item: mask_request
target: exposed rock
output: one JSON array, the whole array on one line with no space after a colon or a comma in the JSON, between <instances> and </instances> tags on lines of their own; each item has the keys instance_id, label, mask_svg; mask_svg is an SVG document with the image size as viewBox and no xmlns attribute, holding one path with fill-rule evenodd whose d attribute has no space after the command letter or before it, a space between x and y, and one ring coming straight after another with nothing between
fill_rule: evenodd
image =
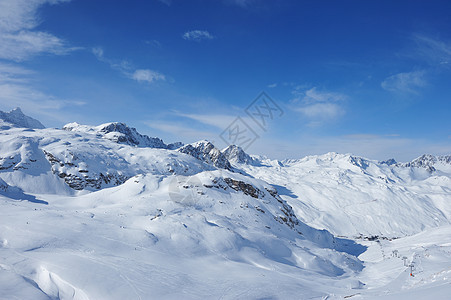
<instances>
[{"instance_id":1,"label":"exposed rock","mask_svg":"<svg viewBox=\"0 0 451 300\"><path fill-rule=\"evenodd\" d=\"M178 149L177 151L190 155L208 164L215 166L215 167L230 170L231 166L225 155L219 150L209 141L201 141L195 143L186 145Z\"/></svg>"},{"instance_id":2,"label":"exposed rock","mask_svg":"<svg viewBox=\"0 0 451 300\"><path fill-rule=\"evenodd\" d=\"M390 159L378 162L381 164L385 164L389 166L396 165L397 163L395 159L391 158Z\"/></svg>"},{"instance_id":3,"label":"exposed rock","mask_svg":"<svg viewBox=\"0 0 451 300\"><path fill-rule=\"evenodd\" d=\"M117 173L112 174L108 173L102 174L104 173L92 173L84 169L72 162L68 162L64 163L49 152L44 150L44 153L47 159L50 163L52 167L52 172L65 181L68 186L76 190L82 190L88 187L96 189L100 189L106 185L112 185L116 186L121 184L130 178L121 174ZM71 168L62 168L68 166Z\"/></svg>"},{"instance_id":4,"label":"exposed rock","mask_svg":"<svg viewBox=\"0 0 451 300\"><path fill-rule=\"evenodd\" d=\"M405 167L409 167L424 168L430 172L432 172L436 171L435 165L439 163L442 164L451 164L451 155L437 156L432 155L428 154L425 154L407 163L398 163L397 166Z\"/></svg>"}]
</instances>

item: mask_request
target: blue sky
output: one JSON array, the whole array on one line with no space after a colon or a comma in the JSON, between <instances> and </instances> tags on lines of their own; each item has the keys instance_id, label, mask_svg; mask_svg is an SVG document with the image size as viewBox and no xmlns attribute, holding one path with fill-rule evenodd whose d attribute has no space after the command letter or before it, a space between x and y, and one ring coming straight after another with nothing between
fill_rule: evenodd
<instances>
[{"instance_id":1,"label":"blue sky","mask_svg":"<svg viewBox=\"0 0 451 300\"><path fill-rule=\"evenodd\" d=\"M61 1L55 0L0 0L0 110L7 110L20 106L25 113L39 119L48 127L60 127L71 121L95 125L111 121L122 121L148 135L161 137L167 142L178 141L191 142L203 139L211 140L220 148L227 145L220 135L239 116L259 137L246 151L275 158L297 158L307 155L329 152L352 153L375 159L395 158L400 161L412 159L424 153L451 154L451 1L350 1L192 0L132 0L128 1L84 0ZM283 112L268 119L264 127L258 126L245 110L263 90Z\"/></svg>"}]
</instances>

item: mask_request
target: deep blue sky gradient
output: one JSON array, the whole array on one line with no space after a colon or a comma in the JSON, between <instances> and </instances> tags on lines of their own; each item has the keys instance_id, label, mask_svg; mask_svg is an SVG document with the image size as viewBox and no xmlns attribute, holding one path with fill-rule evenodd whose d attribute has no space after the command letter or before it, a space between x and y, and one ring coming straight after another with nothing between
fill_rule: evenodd
<instances>
[{"instance_id":1,"label":"deep blue sky gradient","mask_svg":"<svg viewBox=\"0 0 451 300\"><path fill-rule=\"evenodd\" d=\"M21 61L7 62L34 71L32 84L35 89L56 99L83 102L83 105L69 105L35 111L22 107L25 112L38 118L46 125L60 127L66 122L97 124L110 121L122 121L149 135L162 137L167 143L178 139L188 143L205 138L215 141L220 148L226 145L217 137L234 116L246 117L244 109L262 91L266 91L284 110L284 116L271 121L267 131L258 131L261 138L247 151L276 158L291 158L331 151L355 153L377 159L394 157L400 160L411 159L425 152L443 154L451 152L451 1L274 1L266 0L242 1L172 0L169 5L157 0L106 1L94 0L73 0L55 5L43 4L37 11L41 23L34 30L47 32L65 41L68 47L79 47L65 55L42 53ZM112 65L126 63L130 71L138 69L149 69L163 74L166 79L149 82L137 82ZM321 105L330 105L334 110L324 113L307 111L315 102L306 96L309 90L324 96ZM182 39L183 33L194 30L208 31L214 38L197 41ZM97 59L92 48L103 49L103 59ZM2 100L0 109L10 109L14 104ZM205 116L216 116L214 125L205 121Z\"/></svg>"}]
</instances>

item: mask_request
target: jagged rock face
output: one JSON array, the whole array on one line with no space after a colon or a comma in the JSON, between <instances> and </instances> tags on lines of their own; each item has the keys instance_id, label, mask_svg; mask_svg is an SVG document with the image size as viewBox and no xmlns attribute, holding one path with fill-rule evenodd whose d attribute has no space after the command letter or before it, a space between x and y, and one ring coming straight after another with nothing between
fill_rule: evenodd
<instances>
[{"instance_id":1,"label":"jagged rock face","mask_svg":"<svg viewBox=\"0 0 451 300\"><path fill-rule=\"evenodd\" d=\"M251 165L255 163L255 160L246 153L245 152L241 147L234 145L230 145L222 151L222 152L229 161L230 162L241 164L249 164Z\"/></svg>"},{"instance_id":2,"label":"jagged rock face","mask_svg":"<svg viewBox=\"0 0 451 300\"><path fill-rule=\"evenodd\" d=\"M366 160L360 157L352 156L350 156L349 159L351 163L352 164L361 168L364 169L368 168L369 164L370 163Z\"/></svg>"},{"instance_id":3,"label":"jagged rock face","mask_svg":"<svg viewBox=\"0 0 451 300\"><path fill-rule=\"evenodd\" d=\"M160 148L166 149L167 145L159 138L152 138L146 135L142 135L134 128L129 128L126 124L122 123L118 123L114 122L116 123L111 123L104 127L99 131L105 133L105 137L114 141L118 143L128 144L128 145L145 147Z\"/></svg>"},{"instance_id":4,"label":"jagged rock face","mask_svg":"<svg viewBox=\"0 0 451 300\"><path fill-rule=\"evenodd\" d=\"M395 159L392 158L387 160L381 161L378 163L383 164L390 166L398 164L397 163Z\"/></svg>"},{"instance_id":5,"label":"jagged rock face","mask_svg":"<svg viewBox=\"0 0 451 300\"><path fill-rule=\"evenodd\" d=\"M37 120L23 114L23 113L20 108L16 108L8 112L6 112L0 111L0 119L1 119L15 127L27 128L36 129L41 129L45 128L45 126Z\"/></svg>"},{"instance_id":6,"label":"jagged rock face","mask_svg":"<svg viewBox=\"0 0 451 300\"><path fill-rule=\"evenodd\" d=\"M192 156L208 164L215 166L215 167L230 170L231 168L230 162L227 160L226 156L211 143L207 141L203 141L192 144L189 144L182 147L177 150L178 151Z\"/></svg>"},{"instance_id":7,"label":"jagged rock face","mask_svg":"<svg viewBox=\"0 0 451 300\"><path fill-rule=\"evenodd\" d=\"M429 171L432 172L436 170L434 166L434 165L438 163L447 164L451 164L451 155L439 156L434 156L429 154L425 154L415 159L410 162L402 164L398 164L399 166L406 167L411 167L424 168Z\"/></svg>"}]
</instances>

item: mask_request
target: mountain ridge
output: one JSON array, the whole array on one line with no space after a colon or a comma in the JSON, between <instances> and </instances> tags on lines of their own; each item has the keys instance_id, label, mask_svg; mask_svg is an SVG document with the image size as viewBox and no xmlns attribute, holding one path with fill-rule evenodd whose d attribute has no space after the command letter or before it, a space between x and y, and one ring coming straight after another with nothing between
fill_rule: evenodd
<instances>
[{"instance_id":1,"label":"mountain ridge","mask_svg":"<svg viewBox=\"0 0 451 300\"><path fill-rule=\"evenodd\" d=\"M28 116L25 115L19 107L16 107L16 108L8 112L0 111L0 119L12 126L15 127L24 128L37 129L41 129L45 128L45 126L37 120Z\"/></svg>"}]
</instances>

